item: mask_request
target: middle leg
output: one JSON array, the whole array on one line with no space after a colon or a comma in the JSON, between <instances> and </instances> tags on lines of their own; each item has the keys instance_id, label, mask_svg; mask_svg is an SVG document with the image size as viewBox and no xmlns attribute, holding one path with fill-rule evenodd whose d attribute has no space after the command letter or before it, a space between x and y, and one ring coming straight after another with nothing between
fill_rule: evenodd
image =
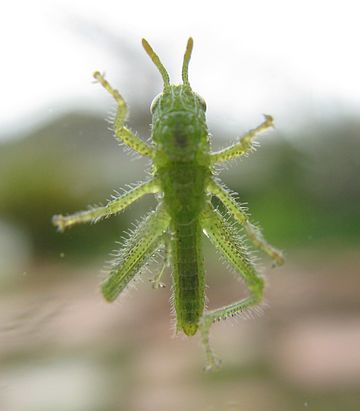
<instances>
[{"instance_id":1,"label":"middle leg","mask_svg":"<svg viewBox=\"0 0 360 411\"><path fill-rule=\"evenodd\" d=\"M64 216L62 215L55 215L52 220L53 224L62 232L67 228L77 224L90 222L95 223L102 219L107 218L112 215L117 214L145 194L156 193L159 191L159 184L156 178L143 183L142 183L120 196L115 198L107 203L105 206L99 207L84 211L80 211L73 214Z\"/></svg>"}]
</instances>

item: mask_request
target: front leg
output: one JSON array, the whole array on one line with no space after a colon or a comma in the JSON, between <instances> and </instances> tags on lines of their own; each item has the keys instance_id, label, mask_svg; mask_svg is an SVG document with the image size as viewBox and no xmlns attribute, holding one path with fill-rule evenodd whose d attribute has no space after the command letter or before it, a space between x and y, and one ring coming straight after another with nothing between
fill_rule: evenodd
<instances>
[{"instance_id":1,"label":"front leg","mask_svg":"<svg viewBox=\"0 0 360 411\"><path fill-rule=\"evenodd\" d=\"M93 75L96 80L112 95L116 102L118 106L117 113L115 117L114 124L114 130L116 137L142 156L152 157L153 153L153 149L127 128L124 125L128 109L126 103L124 99L116 89L113 89L109 83L100 72L96 71Z\"/></svg>"},{"instance_id":2,"label":"front leg","mask_svg":"<svg viewBox=\"0 0 360 411\"><path fill-rule=\"evenodd\" d=\"M220 163L246 154L252 149L253 145L253 139L259 134L267 130L273 126L273 118L269 115L265 115L265 121L255 128L251 130L240 138L240 142L236 143L231 146L217 152L211 153L211 160L212 164Z\"/></svg>"},{"instance_id":3,"label":"front leg","mask_svg":"<svg viewBox=\"0 0 360 411\"><path fill-rule=\"evenodd\" d=\"M251 307L256 305L261 302L263 294L264 281L257 273L252 263L245 246L239 236L231 225L220 213L209 206L202 216L202 226L205 233L209 239L241 277L244 281L249 290L250 294L248 297L226 306L205 313L201 319L199 324L203 345L204 345L207 359L207 369L208 371L219 364L209 345L209 332L211 325L215 322L238 314Z\"/></svg>"}]
</instances>

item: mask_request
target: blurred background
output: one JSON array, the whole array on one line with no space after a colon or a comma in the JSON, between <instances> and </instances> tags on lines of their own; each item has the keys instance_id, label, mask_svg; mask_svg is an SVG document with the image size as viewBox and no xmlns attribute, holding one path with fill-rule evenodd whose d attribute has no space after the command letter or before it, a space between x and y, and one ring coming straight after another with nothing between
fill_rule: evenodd
<instances>
[{"instance_id":1,"label":"blurred background","mask_svg":"<svg viewBox=\"0 0 360 411\"><path fill-rule=\"evenodd\" d=\"M278 411L299 410L354 411L360 409L360 181L360 95L358 43L359 35L357 1L261 1L193 2L185 0L170 7L168 1L60 1L4 2L0 18L2 60L0 82L0 411L111 411L115 410L178 411ZM51 224L52 214L73 212L105 201L116 189L143 179L149 162L126 154L113 137L106 119L115 107L110 96L98 85L92 85L92 71L105 71L109 81L121 91L130 106L129 125L145 139L149 137L150 102L161 89L161 77L140 46L140 37L146 37L160 56L174 83L180 81L182 57L188 36L194 37L194 50L189 72L191 85L207 102L213 149L226 146L262 121L262 112L275 116L276 129L257 138L262 146L248 158L234 162L220 174L224 182L239 194L271 243L286 251L286 265L272 270L270 261L262 255L262 269L268 280L266 295L267 307L260 318L231 320L214 325L211 334L212 346L223 358L223 367L213 374L203 374L204 357L198 336L189 339L174 335L174 321L170 309L171 281L168 272L165 289L153 290L145 272L144 281L112 305L104 303L98 288L101 269L124 231L156 203L153 198L145 197L120 215L96 225L79 226L60 235ZM205 239L209 307L216 307L246 295L246 290L227 271Z\"/></svg>"}]
</instances>

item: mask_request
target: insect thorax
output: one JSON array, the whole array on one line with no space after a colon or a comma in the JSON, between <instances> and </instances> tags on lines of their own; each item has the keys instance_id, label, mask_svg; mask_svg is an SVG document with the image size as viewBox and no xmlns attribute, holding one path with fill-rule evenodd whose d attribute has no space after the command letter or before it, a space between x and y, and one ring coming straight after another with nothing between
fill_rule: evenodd
<instances>
[{"instance_id":1,"label":"insect thorax","mask_svg":"<svg viewBox=\"0 0 360 411\"><path fill-rule=\"evenodd\" d=\"M209 160L209 142L205 114L205 107L201 98L193 92L189 86L179 85L181 86L170 86L154 100L152 106L153 120L152 137L155 147L154 167L161 182L165 203L172 218L179 219L184 222L191 220L201 211L205 197L205 186L207 177L210 173Z\"/></svg>"},{"instance_id":2,"label":"insect thorax","mask_svg":"<svg viewBox=\"0 0 360 411\"><path fill-rule=\"evenodd\" d=\"M200 152L208 156L209 150L208 133L205 114L205 106L202 98L193 92L189 86L180 85L176 86L172 85L163 91L154 101L151 108L153 116L152 137L157 152L161 152L169 161L193 161Z\"/></svg>"}]
</instances>

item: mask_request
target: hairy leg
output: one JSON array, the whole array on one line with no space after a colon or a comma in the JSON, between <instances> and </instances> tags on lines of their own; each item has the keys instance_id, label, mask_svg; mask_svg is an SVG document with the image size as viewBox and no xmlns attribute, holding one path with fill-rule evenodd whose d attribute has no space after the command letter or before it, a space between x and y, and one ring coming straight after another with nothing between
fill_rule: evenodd
<instances>
[{"instance_id":1,"label":"hairy leg","mask_svg":"<svg viewBox=\"0 0 360 411\"><path fill-rule=\"evenodd\" d=\"M257 273L252 263L245 247L240 238L232 227L218 211L209 206L202 216L202 225L204 232L217 249L219 249L225 258L241 277L244 281L250 293L248 297L221 308L212 310L205 313L200 321L199 326L203 343L205 348L207 360L207 370L217 366L217 361L209 345L209 331L211 326L214 322L240 313L248 308L257 304L262 300L264 284L263 280Z\"/></svg>"},{"instance_id":2,"label":"hairy leg","mask_svg":"<svg viewBox=\"0 0 360 411\"><path fill-rule=\"evenodd\" d=\"M73 214L65 216L59 215L55 215L52 220L53 224L62 232L67 228L79 223L96 222L119 212L141 197L146 194L159 192L158 180L154 179L141 184L130 190L119 197L109 201L104 207L99 207L84 211L77 212Z\"/></svg>"},{"instance_id":3,"label":"hairy leg","mask_svg":"<svg viewBox=\"0 0 360 411\"><path fill-rule=\"evenodd\" d=\"M108 277L102 284L102 291L105 298L108 302L114 301L117 297L125 288L134 277L149 260L160 246L163 240L163 234L167 229L169 224L170 218L161 205L157 210L150 213L139 225L131 235L117 257L112 264Z\"/></svg>"},{"instance_id":4,"label":"hairy leg","mask_svg":"<svg viewBox=\"0 0 360 411\"><path fill-rule=\"evenodd\" d=\"M151 279L150 280L154 289L163 288L165 287L165 284L161 282L162 277L166 268L170 266L170 237L169 233L165 233L163 236L164 248L165 248L164 253L164 260L161 268L157 274Z\"/></svg>"},{"instance_id":5,"label":"hairy leg","mask_svg":"<svg viewBox=\"0 0 360 411\"><path fill-rule=\"evenodd\" d=\"M219 163L244 155L249 152L252 148L253 139L259 134L264 131L274 126L273 125L273 118L269 115L265 115L265 121L255 128L251 130L240 138L240 142L226 148L222 150L215 152L211 154L211 160L212 164Z\"/></svg>"},{"instance_id":6,"label":"hairy leg","mask_svg":"<svg viewBox=\"0 0 360 411\"><path fill-rule=\"evenodd\" d=\"M128 109L125 101L118 91L118 90L112 88L108 81L104 77L100 72L96 71L93 76L114 98L118 105L117 113L115 117L114 124L114 131L116 136L127 145L135 151L141 155L145 156L152 157L153 152L152 148L127 128L124 125Z\"/></svg>"},{"instance_id":7,"label":"hairy leg","mask_svg":"<svg viewBox=\"0 0 360 411\"><path fill-rule=\"evenodd\" d=\"M236 221L240 223L244 228L249 238L255 246L263 251L271 257L277 265L283 264L284 260L283 254L278 250L269 244L265 239L259 228L253 225L249 220L245 211L237 202L225 188L211 179L207 188L208 192L218 197Z\"/></svg>"}]
</instances>

